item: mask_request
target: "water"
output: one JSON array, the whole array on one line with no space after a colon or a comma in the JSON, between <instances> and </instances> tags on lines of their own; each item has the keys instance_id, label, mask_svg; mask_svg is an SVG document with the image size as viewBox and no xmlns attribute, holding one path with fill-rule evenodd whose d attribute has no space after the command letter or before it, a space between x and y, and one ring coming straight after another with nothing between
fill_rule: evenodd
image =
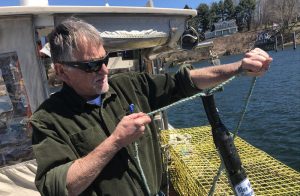
<instances>
[{"instance_id":1,"label":"water","mask_svg":"<svg viewBox=\"0 0 300 196\"><path fill-rule=\"evenodd\" d=\"M273 59L269 72L263 77L258 78L248 109L238 135L256 147L266 152L277 159L300 172L300 48L294 51L292 48L287 48L283 51L275 52L269 52ZM215 99L223 121L229 130L234 130L239 119L242 108L252 79L248 77L239 77L226 86L223 92L215 94ZM172 125L179 128L207 125L208 123L200 98L186 104L177 106L168 110L169 120ZM221 63L230 63L241 59L242 55L230 56L221 58ZM209 65L209 61L202 61L193 66L200 67ZM169 71L175 71L174 67Z\"/></svg>"}]
</instances>

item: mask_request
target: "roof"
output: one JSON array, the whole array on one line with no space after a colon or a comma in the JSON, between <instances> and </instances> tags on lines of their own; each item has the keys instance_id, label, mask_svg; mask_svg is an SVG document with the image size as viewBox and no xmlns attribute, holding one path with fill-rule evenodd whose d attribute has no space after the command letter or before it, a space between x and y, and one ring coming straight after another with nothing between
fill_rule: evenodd
<instances>
[{"instance_id":1,"label":"roof","mask_svg":"<svg viewBox=\"0 0 300 196\"><path fill-rule=\"evenodd\" d=\"M81 13L101 13L106 14L104 13L111 14L117 13L140 14L151 14L176 15L197 16L197 10L185 9L178 9L164 8L142 7L135 7L113 6L8 6L6 7L0 7L0 15L8 15L31 14L35 15L46 14L51 14L68 13L72 14Z\"/></svg>"}]
</instances>

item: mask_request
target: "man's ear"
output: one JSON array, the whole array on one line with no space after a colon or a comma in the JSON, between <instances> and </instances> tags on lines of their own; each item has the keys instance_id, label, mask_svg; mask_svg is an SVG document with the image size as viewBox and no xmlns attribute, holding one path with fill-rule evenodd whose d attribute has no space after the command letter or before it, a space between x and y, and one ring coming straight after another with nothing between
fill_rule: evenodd
<instances>
[{"instance_id":1,"label":"man's ear","mask_svg":"<svg viewBox=\"0 0 300 196\"><path fill-rule=\"evenodd\" d=\"M67 70L65 66L59 63L55 63L54 66L55 72L59 79L67 83L68 83L69 79L69 77L67 73Z\"/></svg>"}]
</instances>

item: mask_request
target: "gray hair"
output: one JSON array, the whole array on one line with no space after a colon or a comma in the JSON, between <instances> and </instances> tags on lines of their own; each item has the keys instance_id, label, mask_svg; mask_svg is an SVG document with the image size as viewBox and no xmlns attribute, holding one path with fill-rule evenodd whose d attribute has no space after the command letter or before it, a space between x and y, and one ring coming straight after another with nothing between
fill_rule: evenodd
<instances>
[{"instance_id":1,"label":"gray hair","mask_svg":"<svg viewBox=\"0 0 300 196\"><path fill-rule=\"evenodd\" d=\"M83 45L83 39L87 39L89 43L86 43L98 47L103 45L103 40L100 36L99 31L93 26L81 20L74 18L70 18L65 20L60 24L50 33L49 38L50 48L51 52L51 56L53 63L65 61L75 61L79 59L76 59L81 57L77 55L81 53L80 49Z\"/></svg>"}]
</instances>

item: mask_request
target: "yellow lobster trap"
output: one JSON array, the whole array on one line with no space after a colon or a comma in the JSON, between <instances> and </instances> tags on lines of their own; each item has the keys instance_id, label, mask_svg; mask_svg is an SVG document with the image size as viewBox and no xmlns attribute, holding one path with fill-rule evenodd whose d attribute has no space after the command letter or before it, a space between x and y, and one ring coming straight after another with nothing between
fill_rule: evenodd
<instances>
[{"instance_id":1,"label":"yellow lobster trap","mask_svg":"<svg viewBox=\"0 0 300 196\"><path fill-rule=\"evenodd\" d=\"M161 132L161 136L162 144L165 148L165 153L169 162L168 167L171 182L177 192L183 196L191 196L208 195L218 171L221 162L213 141L210 126L171 130L165 130ZM300 195L300 173L285 165L264 152L256 148L237 136L234 141L244 167L246 171L252 187L256 195L288 195ZM222 174L217 183L214 193L214 195L234 195L226 176L226 174Z\"/></svg>"}]
</instances>

